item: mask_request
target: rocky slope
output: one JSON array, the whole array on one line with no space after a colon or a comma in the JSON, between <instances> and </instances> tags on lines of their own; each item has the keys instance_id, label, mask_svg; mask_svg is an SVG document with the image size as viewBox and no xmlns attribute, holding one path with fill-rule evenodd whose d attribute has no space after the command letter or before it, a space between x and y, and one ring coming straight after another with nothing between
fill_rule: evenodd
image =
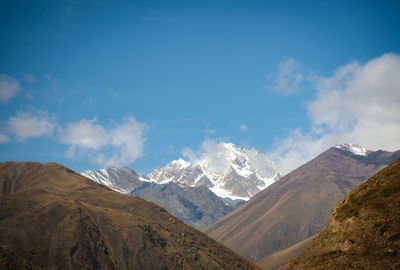
<instances>
[{"instance_id":1,"label":"rocky slope","mask_svg":"<svg viewBox=\"0 0 400 270\"><path fill-rule=\"evenodd\" d=\"M256 267L230 250L198 231L184 224L156 205L143 200L137 197L127 196L111 190L60 165L53 163L15 162L0 163L0 268L5 269L256 269Z\"/></svg>"},{"instance_id":2,"label":"rocky slope","mask_svg":"<svg viewBox=\"0 0 400 270\"><path fill-rule=\"evenodd\" d=\"M207 188L205 186L195 187L187 187L179 185L175 183L159 184L146 182L132 191L131 191L130 195L134 195L157 204L165 208L168 212L187 224L196 228L200 229L210 225L230 212L236 207L234 207L225 203Z\"/></svg>"},{"instance_id":3,"label":"rocky slope","mask_svg":"<svg viewBox=\"0 0 400 270\"><path fill-rule=\"evenodd\" d=\"M400 160L397 160L364 183L342 199L332 213L328 225L306 247L290 269L400 269Z\"/></svg>"},{"instance_id":4,"label":"rocky slope","mask_svg":"<svg viewBox=\"0 0 400 270\"><path fill-rule=\"evenodd\" d=\"M361 150L361 152L353 151L355 147L351 145L340 145L331 148L314 159L288 174L258 194L241 206L206 229L207 234L231 248L243 256L255 262L259 261L277 251L285 249L319 232L327 223L331 212L333 208L341 198L389 163L400 157L400 151L392 152L378 151L374 152Z\"/></svg>"}]
</instances>

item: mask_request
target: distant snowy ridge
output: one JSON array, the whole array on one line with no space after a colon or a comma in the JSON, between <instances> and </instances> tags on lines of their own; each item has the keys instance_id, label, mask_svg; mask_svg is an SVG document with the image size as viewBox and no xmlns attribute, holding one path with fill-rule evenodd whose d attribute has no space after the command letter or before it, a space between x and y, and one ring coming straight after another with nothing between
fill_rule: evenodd
<instances>
[{"instance_id":1,"label":"distant snowy ridge","mask_svg":"<svg viewBox=\"0 0 400 270\"><path fill-rule=\"evenodd\" d=\"M134 189L143 183L143 181L147 180L140 176L133 170L129 168L125 167L110 167L106 169L102 169L95 171L88 170L80 174L89 178L98 183L106 186L112 189L121 193L128 194Z\"/></svg>"},{"instance_id":2,"label":"distant snowy ridge","mask_svg":"<svg viewBox=\"0 0 400 270\"><path fill-rule=\"evenodd\" d=\"M280 175L274 163L261 153L255 149L247 149L238 147L231 143L220 143L213 146L211 151L207 151L195 159L190 162L180 159L172 161L164 167L156 169L150 174L146 178L150 181L158 183L166 183L173 182L182 184L190 187L203 186L207 187L218 196L224 198L247 200L280 178Z\"/></svg>"},{"instance_id":3,"label":"distant snowy ridge","mask_svg":"<svg viewBox=\"0 0 400 270\"><path fill-rule=\"evenodd\" d=\"M342 150L345 151L349 152L355 155L366 156L367 156L367 152L368 152L365 148L360 146L356 144L350 143L346 143L342 144L339 144L334 146L334 147Z\"/></svg>"},{"instance_id":4,"label":"distant snowy ridge","mask_svg":"<svg viewBox=\"0 0 400 270\"><path fill-rule=\"evenodd\" d=\"M164 167L158 167L153 172L146 176L139 175L130 168L120 167L112 167L95 171L86 171L81 174L93 180L98 183L105 185L114 190L127 194L144 182L153 182L159 184L176 183L183 187L196 187L205 186L219 197L234 200L247 200L279 179L280 175L278 170L273 162L263 154L255 149L248 149L237 146L231 143L217 143L208 146L208 148L197 156L188 161L181 158L170 162Z\"/></svg>"}]
</instances>

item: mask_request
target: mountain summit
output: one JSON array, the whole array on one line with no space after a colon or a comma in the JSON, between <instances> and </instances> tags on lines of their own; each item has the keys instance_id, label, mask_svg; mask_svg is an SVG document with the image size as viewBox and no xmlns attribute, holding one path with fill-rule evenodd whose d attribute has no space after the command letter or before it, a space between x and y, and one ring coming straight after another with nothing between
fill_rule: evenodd
<instances>
[{"instance_id":1,"label":"mountain summit","mask_svg":"<svg viewBox=\"0 0 400 270\"><path fill-rule=\"evenodd\" d=\"M194 158L189 162L182 159L174 160L164 167L156 168L152 173L147 176L149 181L160 183L164 183L173 182L192 187L197 186L206 186L219 197L227 197L231 199L240 199L247 200L280 178L280 175L274 163L262 153L253 148L249 149L238 147L231 143L220 143L215 145L213 151L207 151Z\"/></svg>"},{"instance_id":2,"label":"mountain summit","mask_svg":"<svg viewBox=\"0 0 400 270\"><path fill-rule=\"evenodd\" d=\"M340 149L344 151L346 151L355 155L363 156L367 156L368 151L365 148L360 146L356 144L350 143L346 143L344 144L339 144L334 146L334 148Z\"/></svg>"}]
</instances>

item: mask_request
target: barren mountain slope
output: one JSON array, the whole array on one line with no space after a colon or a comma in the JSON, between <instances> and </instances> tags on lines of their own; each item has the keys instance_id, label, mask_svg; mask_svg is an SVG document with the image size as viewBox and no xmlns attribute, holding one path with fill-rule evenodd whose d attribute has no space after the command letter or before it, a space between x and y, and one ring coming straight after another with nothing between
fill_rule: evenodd
<instances>
[{"instance_id":1,"label":"barren mountain slope","mask_svg":"<svg viewBox=\"0 0 400 270\"><path fill-rule=\"evenodd\" d=\"M135 197L127 196L111 190L88 179L60 165L53 163L15 162L0 163L0 268L5 269L255 269L256 267L220 244L198 231L184 224L156 205Z\"/></svg>"}]
</instances>

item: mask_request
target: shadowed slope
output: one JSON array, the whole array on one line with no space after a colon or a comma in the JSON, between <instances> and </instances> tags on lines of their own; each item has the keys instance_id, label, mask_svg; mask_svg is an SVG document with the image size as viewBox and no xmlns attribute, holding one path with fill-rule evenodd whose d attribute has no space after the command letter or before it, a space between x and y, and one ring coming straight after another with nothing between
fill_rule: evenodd
<instances>
[{"instance_id":1,"label":"shadowed slope","mask_svg":"<svg viewBox=\"0 0 400 270\"><path fill-rule=\"evenodd\" d=\"M200 232L184 224L156 205L135 197L122 195L92 181L56 163L13 162L0 163L0 268L11 269L216 269L255 269L256 267L231 251Z\"/></svg>"},{"instance_id":2,"label":"shadowed slope","mask_svg":"<svg viewBox=\"0 0 400 270\"><path fill-rule=\"evenodd\" d=\"M391 164L342 199L333 211L328 224L304 249L292 269L400 269L400 159Z\"/></svg>"},{"instance_id":3,"label":"shadowed slope","mask_svg":"<svg viewBox=\"0 0 400 270\"><path fill-rule=\"evenodd\" d=\"M333 208L341 198L382 168L400 156L400 151L392 153L383 151L371 152L366 156L358 156L336 148L331 148L319 156L290 173L258 194L247 202L204 230L209 235L252 261L256 262L279 250L285 249L317 233L326 225Z\"/></svg>"},{"instance_id":4,"label":"shadowed slope","mask_svg":"<svg viewBox=\"0 0 400 270\"><path fill-rule=\"evenodd\" d=\"M235 208L226 204L205 186L193 187L184 187L172 182L170 183L160 185L160 184L144 182L141 186L131 191L130 195L135 195L146 200L153 202L163 207L171 214L178 218L185 223L198 229L200 229L210 225L230 212Z\"/></svg>"}]
</instances>

